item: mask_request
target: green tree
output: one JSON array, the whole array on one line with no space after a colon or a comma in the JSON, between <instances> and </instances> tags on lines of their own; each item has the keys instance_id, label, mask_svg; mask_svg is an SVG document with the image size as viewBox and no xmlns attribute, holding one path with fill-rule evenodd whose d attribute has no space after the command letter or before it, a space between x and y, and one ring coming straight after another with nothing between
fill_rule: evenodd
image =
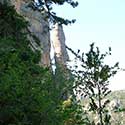
<instances>
[{"instance_id":1,"label":"green tree","mask_svg":"<svg viewBox=\"0 0 125 125\"><path fill-rule=\"evenodd\" d=\"M0 31L0 124L3 125L15 124L16 125L41 125L39 124L46 125L53 125L57 124L58 125L59 123L58 113L56 113L56 108L59 103L59 100L55 102L58 93L55 92L55 87L54 83L52 79L52 75L50 70L46 68L40 67L38 64L40 58L40 54L38 51L34 52L33 52L29 46L30 42L26 39L26 33L24 32L27 25L27 24L23 18L17 14L13 7L9 6L5 3L4 5L0 4L0 17L0 26L1 24Z\"/></svg>"},{"instance_id":2,"label":"green tree","mask_svg":"<svg viewBox=\"0 0 125 125\"><path fill-rule=\"evenodd\" d=\"M76 64L74 65L75 69L72 70L73 74L75 77L74 89L77 96L77 94L82 97L90 99L89 100L89 105L88 109L96 114L99 118L99 120L98 125L109 125L110 123L110 117L112 117L108 114L107 105L110 101L111 100L106 99L106 96L111 92L108 87L109 83L109 78L115 75L117 72L119 68L118 64L117 62L114 66L110 66L104 63L104 60L107 55L111 55L111 48L109 48L109 52L104 53L106 54L101 54L99 49L98 47L94 48L94 43L90 45L90 49L88 53L82 53L80 56L80 50L78 50L78 53L76 53L71 49L67 47L76 57ZM80 62L80 67L78 67L77 63L78 59ZM95 124L94 121L92 121L92 124Z\"/></svg>"},{"instance_id":3,"label":"green tree","mask_svg":"<svg viewBox=\"0 0 125 125\"><path fill-rule=\"evenodd\" d=\"M49 22L53 24L54 22L54 24L56 23L63 24L67 25L75 22L77 20L73 19L71 20L67 19L64 19L64 18L57 15L56 16L56 12L53 11L53 5L64 5L66 3L70 5L74 8L78 6L78 2L76 2L73 0L38 0L35 2L30 2L29 6L36 10L43 12L46 12L47 13L47 17L49 20Z\"/></svg>"},{"instance_id":4,"label":"green tree","mask_svg":"<svg viewBox=\"0 0 125 125\"><path fill-rule=\"evenodd\" d=\"M64 18L57 15L56 16L56 12L53 11L53 5L64 5L66 3L70 5L74 8L78 6L78 2L73 0L22 0L20 1L25 1L27 5L28 2L28 6L26 7L30 7L34 10L36 10L42 13L46 13L47 15L47 19L48 19L50 23L54 24L56 23L68 25L68 24L75 23L76 20L74 19L70 20L68 19L64 19ZM0 3L9 3L10 1L13 2L12 0L1 0ZM20 2L19 0L18 2Z\"/></svg>"},{"instance_id":5,"label":"green tree","mask_svg":"<svg viewBox=\"0 0 125 125\"><path fill-rule=\"evenodd\" d=\"M72 105L68 107L64 107L64 99L63 93L69 91L73 91L68 89L73 85L73 80L68 76L65 77L65 73L60 67L56 73L57 74L53 74L49 68L44 68L39 66L38 63L40 59L40 55L39 51L34 51L29 47L30 41L27 40L26 35L27 37L26 29L28 23L21 16L17 14L13 7L6 4L0 4L0 19L0 26L1 24L0 31L0 124L3 125L59 125L63 125L73 116L72 120L75 121L71 124L76 125L80 119L76 117L77 111L76 109L78 108L76 103L72 103Z\"/></svg>"}]
</instances>

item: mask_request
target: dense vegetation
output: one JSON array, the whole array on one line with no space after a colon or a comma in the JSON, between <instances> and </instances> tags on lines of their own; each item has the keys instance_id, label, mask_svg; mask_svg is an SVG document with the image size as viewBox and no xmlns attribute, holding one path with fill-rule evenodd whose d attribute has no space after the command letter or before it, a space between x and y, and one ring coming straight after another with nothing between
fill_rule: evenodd
<instances>
[{"instance_id":1,"label":"dense vegetation","mask_svg":"<svg viewBox=\"0 0 125 125\"><path fill-rule=\"evenodd\" d=\"M109 113L111 117L110 120L110 124L113 125L124 125L125 123L125 98L124 94L125 96L125 92L124 90L120 90L118 91L114 91L109 94L106 98L110 100L110 102L107 106L108 112L109 110L108 114ZM89 100L87 97L86 99L82 99L81 102L84 106L85 105L84 109L88 112L89 117L91 120L95 119L93 120L98 121L98 117L97 117L95 112L93 112L89 111L89 107L90 108L88 104L89 104Z\"/></svg>"},{"instance_id":2,"label":"dense vegetation","mask_svg":"<svg viewBox=\"0 0 125 125\"><path fill-rule=\"evenodd\" d=\"M65 76L64 70L59 66L61 70L56 70L55 76L52 72L49 67L47 68L41 67L38 65L40 58L40 53L37 51L33 51L29 46L30 42L26 38L27 33L26 30L27 26L27 22L21 16L17 14L14 8L6 4L0 4L0 19L0 26L1 24L0 31L0 124L3 125L59 125L68 124L72 123L76 125L82 121L82 118L76 118L76 112L77 108L76 104L73 104L70 99L66 100L67 99L66 94L70 85L71 85L73 80L70 80L70 76L68 79Z\"/></svg>"},{"instance_id":3,"label":"dense vegetation","mask_svg":"<svg viewBox=\"0 0 125 125\"><path fill-rule=\"evenodd\" d=\"M23 18L16 13L13 7L9 7L5 5L0 5L0 13L2 18L0 18L0 25L1 23L0 32L0 110L1 108L0 115L0 124L22 124L20 125L26 124L28 125L33 124L46 123L47 120L50 121L50 117L46 116L49 115L46 110L50 110L50 106L53 102L53 100L48 96L52 95L52 92L51 75L49 75L49 71L46 69L40 68L37 64L39 60L39 53L37 52L33 52L28 46L29 42L26 38L26 37L25 33L21 31L26 27L26 23ZM55 115L54 114L53 120L54 120ZM49 112L53 115L53 113Z\"/></svg>"},{"instance_id":4,"label":"dense vegetation","mask_svg":"<svg viewBox=\"0 0 125 125\"><path fill-rule=\"evenodd\" d=\"M82 55L81 57L79 54L79 50L77 54L70 49L71 52L75 54L76 58L81 61L83 70L77 69L78 65L74 65L75 69L66 70L62 68L59 64L55 64L56 66L56 70L54 74L48 66L48 68L40 67L39 65L40 55L39 51L33 51L29 45L30 43L27 38L27 27L28 23L21 16L17 14L13 7L6 4L0 4L0 125L96 125L94 124L103 125L110 125L110 118L107 117L106 106L109 101L107 99L105 104L102 104L102 98L106 97L110 91L108 91L108 79L117 72L118 63L112 67L107 66L109 65L104 65L103 59L104 59L106 55L110 54L110 52L105 54L100 54L99 47L95 52L94 48L94 44L91 44L89 52L85 54L86 58ZM75 97L79 94L82 94L83 97L87 96L89 99L89 103L91 112L95 112L99 117L99 122L97 123L89 117L88 112L84 111L84 109L81 105L80 101ZM97 100L101 105L95 105ZM76 90L81 87L81 91ZM99 91L96 94L95 89Z\"/></svg>"}]
</instances>

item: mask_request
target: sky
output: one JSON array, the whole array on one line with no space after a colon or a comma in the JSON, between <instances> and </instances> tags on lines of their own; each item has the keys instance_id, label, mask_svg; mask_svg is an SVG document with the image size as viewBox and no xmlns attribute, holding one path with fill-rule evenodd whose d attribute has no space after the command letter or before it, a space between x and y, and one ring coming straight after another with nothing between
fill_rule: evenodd
<instances>
[{"instance_id":1,"label":"sky","mask_svg":"<svg viewBox=\"0 0 125 125\"><path fill-rule=\"evenodd\" d=\"M99 47L102 53L108 50L108 46L112 48L112 54L106 61L107 64L112 65L118 62L120 63L120 67L124 69L125 69L125 59L124 55L125 51L125 7L125 0L76 0L80 3L79 4L77 8L72 8L70 5L66 4L62 7L58 6L54 7L54 11L56 11L57 15L58 15L65 18L72 19L76 19L76 23L68 26L64 26L64 30L66 38L66 44L74 50L76 51L79 49L83 52L87 52L89 49L89 45L93 42L96 44L94 45ZM117 73L117 75L110 80L110 88L113 90L121 90L125 89L125 71L121 71Z\"/></svg>"}]
</instances>

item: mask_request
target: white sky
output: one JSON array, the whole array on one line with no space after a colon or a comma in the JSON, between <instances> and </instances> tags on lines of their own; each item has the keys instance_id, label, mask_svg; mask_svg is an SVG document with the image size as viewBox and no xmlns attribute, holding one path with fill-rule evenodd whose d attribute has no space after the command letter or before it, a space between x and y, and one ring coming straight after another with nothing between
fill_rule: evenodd
<instances>
[{"instance_id":1,"label":"white sky","mask_svg":"<svg viewBox=\"0 0 125 125\"><path fill-rule=\"evenodd\" d=\"M76 23L70 26L64 26L64 29L66 37L66 44L74 50L80 49L81 51L85 52L89 49L89 45L93 42L95 42L95 46L98 46L101 50L103 52L107 51L109 46L110 47L112 48L112 56L109 57L106 62L110 64L115 64L113 63L119 62L121 68L125 68L125 56L124 58L125 50L125 0L76 0L80 3L78 7L74 9L68 5L66 3L65 8L63 5L60 9L60 7L54 7L57 14L61 16L69 19L73 19L75 18L77 20ZM110 89L114 90L125 89L125 72L119 72L111 81Z\"/></svg>"}]
</instances>

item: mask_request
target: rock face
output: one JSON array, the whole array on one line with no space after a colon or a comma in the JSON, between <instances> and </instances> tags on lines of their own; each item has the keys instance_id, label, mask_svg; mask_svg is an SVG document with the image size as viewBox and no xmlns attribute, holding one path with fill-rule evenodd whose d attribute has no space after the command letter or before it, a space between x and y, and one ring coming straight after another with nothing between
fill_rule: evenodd
<instances>
[{"instance_id":1,"label":"rock face","mask_svg":"<svg viewBox=\"0 0 125 125\"><path fill-rule=\"evenodd\" d=\"M28 6L30 0L6 0L7 1L8 1L13 5L14 5L17 12L21 15L29 22L28 29L27 29L29 33L28 32L28 36L27 36L30 41L30 45L33 50L40 50L41 54L41 58L40 65L45 66L50 66L51 62L50 61L50 46L51 48L50 41L50 36L49 25L48 20L45 18L46 16L45 12L43 15L42 13L37 10L33 10L32 8ZM69 57L68 56L65 45L65 36L64 34L62 25L56 24L55 23L55 28L53 29L53 33L52 38L54 50L55 55L55 59L57 63L65 65ZM5 0L1 0L1 1L5 1ZM37 43L36 41L37 39Z\"/></svg>"},{"instance_id":2,"label":"rock face","mask_svg":"<svg viewBox=\"0 0 125 125\"><path fill-rule=\"evenodd\" d=\"M42 15L39 11L35 10L34 10L30 7L28 7L28 3L26 2L29 0L11 0L11 2L15 7L18 13L24 17L29 23L28 29L29 33L28 38L29 39L31 43L31 47L34 49L37 49L41 51L41 58L40 65L45 66L50 66L50 39L49 24L47 20L45 20L45 14ZM37 39L37 43L36 41Z\"/></svg>"},{"instance_id":3,"label":"rock face","mask_svg":"<svg viewBox=\"0 0 125 125\"><path fill-rule=\"evenodd\" d=\"M23 15L25 16L26 20L30 22L30 24L28 28L31 34L29 37L31 42L34 47L40 50L41 50L41 60L40 64L46 66L50 66L50 39L49 24L47 20L44 20L44 15L43 15L39 12L38 11L34 11L30 8L25 8L25 6L22 6L21 9ZM35 42L32 37L33 36L35 36L37 38L40 45L36 46Z\"/></svg>"},{"instance_id":4,"label":"rock face","mask_svg":"<svg viewBox=\"0 0 125 125\"><path fill-rule=\"evenodd\" d=\"M68 54L66 49L65 40L65 36L62 25L60 25L57 23L56 23L53 30L52 37L53 48L54 48L55 59L57 63L65 65L66 63L69 59Z\"/></svg>"}]
</instances>

